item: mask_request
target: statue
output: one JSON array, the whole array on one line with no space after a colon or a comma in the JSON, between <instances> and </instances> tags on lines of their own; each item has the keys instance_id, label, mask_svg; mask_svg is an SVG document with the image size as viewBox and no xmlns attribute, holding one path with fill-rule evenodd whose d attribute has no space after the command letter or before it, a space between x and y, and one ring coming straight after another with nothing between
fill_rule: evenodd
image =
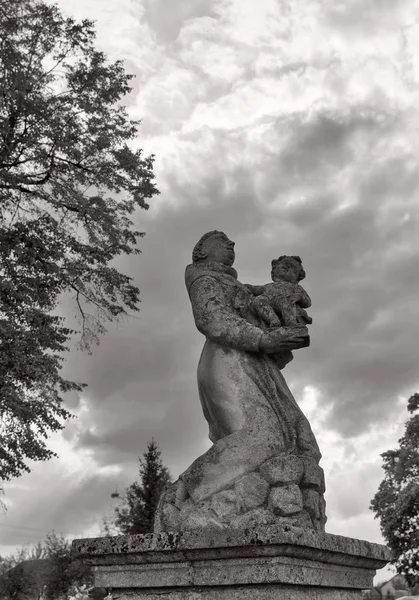
<instances>
[{"instance_id":1,"label":"statue","mask_svg":"<svg viewBox=\"0 0 419 600\"><path fill-rule=\"evenodd\" d=\"M281 256L277 259L272 260L271 276L274 283L261 286L246 285L255 297L251 304L251 308L255 314L261 318L269 327L306 325L311 324L312 320L304 309L311 306L311 300L306 291L297 283L305 277L305 272L302 266L301 258L297 256Z\"/></svg>"},{"instance_id":2,"label":"statue","mask_svg":"<svg viewBox=\"0 0 419 600\"><path fill-rule=\"evenodd\" d=\"M310 343L306 323L311 322L304 309L311 304L308 294L296 283L305 276L300 259L293 257L281 257L272 263L274 283L263 286L244 285L239 281L233 265L235 258L234 244L223 232L212 231L201 237L193 251L193 263L186 268L185 279L197 329L206 337L198 368L198 389L204 415L209 425L209 437L214 445L196 460L162 496L156 513L155 532L211 528L242 528L255 525L288 524L324 532L325 514L323 470L318 465L321 455L309 423L296 402L280 371L293 357L292 351L305 347Z\"/></svg>"}]
</instances>

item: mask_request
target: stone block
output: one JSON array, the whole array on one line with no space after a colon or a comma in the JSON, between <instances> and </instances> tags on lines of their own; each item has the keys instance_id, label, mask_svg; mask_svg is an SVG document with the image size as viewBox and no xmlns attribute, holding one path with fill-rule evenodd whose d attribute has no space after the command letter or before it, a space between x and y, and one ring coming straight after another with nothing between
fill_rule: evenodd
<instances>
[{"instance_id":1,"label":"stone block","mask_svg":"<svg viewBox=\"0 0 419 600\"><path fill-rule=\"evenodd\" d=\"M306 530L315 530L312 520L309 514L305 509L295 514L285 517L277 517L275 522L279 525L289 527L297 527Z\"/></svg>"},{"instance_id":2,"label":"stone block","mask_svg":"<svg viewBox=\"0 0 419 600\"><path fill-rule=\"evenodd\" d=\"M180 529L183 530L190 530L202 527L216 527L221 528L222 524L212 509L210 502L206 501L196 504L190 499L188 499L183 503L179 519L181 524ZM170 531L170 529L166 529L166 531Z\"/></svg>"},{"instance_id":3,"label":"stone block","mask_svg":"<svg viewBox=\"0 0 419 600\"><path fill-rule=\"evenodd\" d=\"M272 488L269 495L268 504L269 509L277 515L284 516L292 515L299 512L303 509L302 495L298 485L294 484L280 487Z\"/></svg>"},{"instance_id":4,"label":"stone block","mask_svg":"<svg viewBox=\"0 0 419 600\"><path fill-rule=\"evenodd\" d=\"M299 483L303 474L303 464L297 455L280 455L272 458L264 463L260 468L260 472L263 476L270 484L275 485L294 483Z\"/></svg>"},{"instance_id":5,"label":"stone block","mask_svg":"<svg viewBox=\"0 0 419 600\"><path fill-rule=\"evenodd\" d=\"M326 502L324 498L325 497L321 495L319 501L320 515L320 519L322 522L324 526L327 521L326 510Z\"/></svg>"},{"instance_id":6,"label":"stone block","mask_svg":"<svg viewBox=\"0 0 419 600\"><path fill-rule=\"evenodd\" d=\"M314 530L318 532L323 532L324 530L324 524L318 519L312 519Z\"/></svg>"},{"instance_id":7,"label":"stone block","mask_svg":"<svg viewBox=\"0 0 419 600\"><path fill-rule=\"evenodd\" d=\"M180 510L180 519L181 523L185 521L189 514L194 510L196 506L192 500L191 499L187 499L182 505L181 509Z\"/></svg>"},{"instance_id":8,"label":"stone block","mask_svg":"<svg viewBox=\"0 0 419 600\"><path fill-rule=\"evenodd\" d=\"M304 469L303 476L301 482L301 486L306 487L312 487L316 489L321 493L325 493L324 474L323 469L318 465L315 459L309 456L302 456L301 459L303 463Z\"/></svg>"},{"instance_id":9,"label":"stone block","mask_svg":"<svg viewBox=\"0 0 419 600\"><path fill-rule=\"evenodd\" d=\"M200 529L208 526L208 516L203 514L198 511L192 511L185 519L182 525L182 530L189 530Z\"/></svg>"},{"instance_id":10,"label":"stone block","mask_svg":"<svg viewBox=\"0 0 419 600\"><path fill-rule=\"evenodd\" d=\"M273 514L270 510L262 508L256 508L244 514L234 517L230 522L230 527L233 529L242 529L250 527L256 527L270 525L277 523L278 518Z\"/></svg>"},{"instance_id":11,"label":"stone block","mask_svg":"<svg viewBox=\"0 0 419 600\"><path fill-rule=\"evenodd\" d=\"M182 530L197 530L199 531L204 528L213 528L220 529L224 527L219 520L213 517L209 516L208 512L205 512L199 509L196 509L190 513L182 524Z\"/></svg>"},{"instance_id":12,"label":"stone block","mask_svg":"<svg viewBox=\"0 0 419 600\"><path fill-rule=\"evenodd\" d=\"M265 478L257 473L251 473L244 476L235 482L235 490L239 506L244 512L258 507L264 504L267 498L269 489L269 485Z\"/></svg>"},{"instance_id":13,"label":"stone block","mask_svg":"<svg viewBox=\"0 0 419 600\"><path fill-rule=\"evenodd\" d=\"M313 519L320 519L321 515L320 514L320 496L318 492L314 489L308 488L302 489L303 505Z\"/></svg>"},{"instance_id":14,"label":"stone block","mask_svg":"<svg viewBox=\"0 0 419 600\"><path fill-rule=\"evenodd\" d=\"M319 448L312 431L309 421L303 417L298 421L297 426L298 445L301 452L307 456L313 457L314 460L318 463L321 458L321 454Z\"/></svg>"},{"instance_id":15,"label":"stone block","mask_svg":"<svg viewBox=\"0 0 419 600\"><path fill-rule=\"evenodd\" d=\"M237 498L236 494L234 490L226 490L218 493L212 496L211 503L211 507L214 512L220 520L223 520L234 515L238 513L237 502Z\"/></svg>"},{"instance_id":16,"label":"stone block","mask_svg":"<svg viewBox=\"0 0 419 600\"><path fill-rule=\"evenodd\" d=\"M180 477L184 483L188 493L196 503L207 498L220 491L233 485L239 477L255 470L264 462L282 450L281 444L268 438L256 439L253 431L241 430L219 440L203 455L198 458Z\"/></svg>"},{"instance_id":17,"label":"stone block","mask_svg":"<svg viewBox=\"0 0 419 600\"><path fill-rule=\"evenodd\" d=\"M156 592L148 590L140 594L137 593L134 598L140 600L184 600L299 600L362 600L362 594L356 590L341 590L334 588L317 590L300 585L297 589L293 586L285 586L280 583L280 586L259 584L250 587L246 586L222 587L207 587L203 588L195 587L187 589L179 588L164 592L160 590ZM133 596L131 592L119 593L118 589L118 600L133 600Z\"/></svg>"},{"instance_id":18,"label":"stone block","mask_svg":"<svg viewBox=\"0 0 419 600\"><path fill-rule=\"evenodd\" d=\"M180 527L181 522L180 515L180 511L174 506L170 504L163 504L161 511L161 527L160 525L162 531L178 531Z\"/></svg>"},{"instance_id":19,"label":"stone block","mask_svg":"<svg viewBox=\"0 0 419 600\"><path fill-rule=\"evenodd\" d=\"M161 600L272 600L277 597L286 600L362 600L362 590L371 587L375 570L384 566L390 558L390 552L384 546L328 534L320 534L293 527L259 526L236 530L196 530L174 534L139 535L79 540L73 541L73 557L81 560L94 567L94 587L107 589L120 600Z\"/></svg>"},{"instance_id":20,"label":"stone block","mask_svg":"<svg viewBox=\"0 0 419 600\"><path fill-rule=\"evenodd\" d=\"M180 506L186 499L188 494L184 484L179 478L167 488L163 495L165 503L172 504L178 508L180 508Z\"/></svg>"}]
</instances>

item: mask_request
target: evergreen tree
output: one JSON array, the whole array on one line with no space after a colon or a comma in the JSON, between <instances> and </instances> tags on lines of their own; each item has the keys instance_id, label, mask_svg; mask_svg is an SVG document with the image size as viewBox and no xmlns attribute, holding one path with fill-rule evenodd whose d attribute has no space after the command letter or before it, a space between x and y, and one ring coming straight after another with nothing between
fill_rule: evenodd
<instances>
[{"instance_id":1,"label":"evergreen tree","mask_svg":"<svg viewBox=\"0 0 419 600\"><path fill-rule=\"evenodd\" d=\"M122 534L141 534L153 532L154 517L161 494L167 488L171 481L169 471L163 464L160 451L157 443L152 439L147 446L147 450L139 460L139 465L140 482L133 482L122 495L117 492L112 494L112 498L117 498L121 500L121 504L115 508L115 517L113 523ZM109 531L111 527L105 523L105 527Z\"/></svg>"},{"instance_id":2,"label":"evergreen tree","mask_svg":"<svg viewBox=\"0 0 419 600\"><path fill-rule=\"evenodd\" d=\"M395 450L390 450L382 454L384 462L383 467L385 476L369 507L375 512L375 517L380 519L380 524L383 535L394 554L394 563L399 573L404 575L408 583L411 587L419 583L419 414L415 414L419 409L419 393L416 393L408 399L408 411L413 415L406 423L404 436L399 440L399 448Z\"/></svg>"},{"instance_id":3,"label":"evergreen tree","mask_svg":"<svg viewBox=\"0 0 419 600\"><path fill-rule=\"evenodd\" d=\"M62 354L74 332L66 326L62 317L52 315L63 293L71 294L81 323L81 348L88 350L105 330L104 324L139 309L139 291L130 278L108 264L120 254L138 254L140 250L134 247L143 233L136 230L130 217L137 208L148 209L147 200L157 193L153 180L153 157L143 157L141 150L132 147L140 123L130 119L121 101L129 93L131 76L126 73L121 61L109 62L103 53L95 49L95 32L92 21L65 18L56 6L42 0L0 0L0 377L0 480L8 480L28 470L27 460L46 460L55 454L44 444L49 432L59 430L71 415L62 405L62 393L83 389L84 385L60 377Z\"/></svg>"}]
</instances>

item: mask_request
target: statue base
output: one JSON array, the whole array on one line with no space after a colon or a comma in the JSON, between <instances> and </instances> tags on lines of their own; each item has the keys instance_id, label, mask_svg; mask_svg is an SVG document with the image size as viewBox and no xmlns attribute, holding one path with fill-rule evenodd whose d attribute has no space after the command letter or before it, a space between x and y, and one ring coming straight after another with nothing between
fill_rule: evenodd
<instances>
[{"instance_id":1,"label":"statue base","mask_svg":"<svg viewBox=\"0 0 419 600\"><path fill-rule=\"evenodd\" d=\"M267 526L240 530L212 530L110 537L74 540L73 545L73 556L93 566L95 586L107 589L118 600L144 599L151 600L267 600L278 598L285 600L357 600L362 598L361 590L371 588L375 570L384 566L390 559L390 553L386 547L365 541L287 526Z\"/></svg>"}]
</instances>

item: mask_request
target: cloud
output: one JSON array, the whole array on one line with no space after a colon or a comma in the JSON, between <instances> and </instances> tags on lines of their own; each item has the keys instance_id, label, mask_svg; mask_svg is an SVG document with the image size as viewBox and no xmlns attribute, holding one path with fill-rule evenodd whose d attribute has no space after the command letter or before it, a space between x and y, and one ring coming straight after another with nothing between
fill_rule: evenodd
<instances>
[{"instance_id":1,"label":"cloud","mask_svg":"<svg viewBox=\"0 0 419 600\"><path fill-rule=\"evenodd\" d=\"M128 485L137 474L137 459L152 436L160 443L164 459L175 477L209 446L196 388L196 369L203 338L195 329L182 275L195 243L206 230L222 229L236 242L237 268L242 282L263 283L269 281L270 261L281 254L300 254L308 277L302 282L312 298L311 347L295 353L295 360L283 371L296 397L307 409L322 450L328 485L329 531L380 540L379 528L367 507L382 477L379 454L396 443L406 416L402 402L419 387L417 339L419 332L416 303L419 292L417 279L419 203L418 64L417 29L419 2L370 0L365 2L303 3L243 0L185 1L139 0L115 4L99 0L73 2L73 14L98 18L98 42L113 59L124 57L128 69L137 74L128 110L142 121L137 145L156 155L156 175L161 194L148 211L136 215L137 226L146 232L140 257L118 260L119 268L133 277L143 293L139 317L113 327L90 358L72 350L64 367L68 377L89 383L83 395L65 399L80 418L69 423L62 437L62 460L34 466L33 473L23 480L34 492L32 505L22 509L23 489L9 488L14 504L9 511L14 523L30 524L44 500L36 478L57 479L55 508L39 522L47 529L64 522L69 530L93 527L115 485ZM58 469L78 457L91 457L79 463L77 484L72 484ZM60 309L71 317L73 309L69 298ZM315 390L310 406L307 389Z\"/></svg>"},{"instance_id":2,"label":"cloud","mask_svg":"<svg viewBox=\"0 0 419 600\"><path fill-rule=\"evenodd\" d=\"M212 14L211 3L207 0L173 0L169 5L163 0L145 0L144 5L144 18L159 40L166 43L173 42L177 38L185 23L190 20L196 20Z\"/></svg>"}]
</instances>

